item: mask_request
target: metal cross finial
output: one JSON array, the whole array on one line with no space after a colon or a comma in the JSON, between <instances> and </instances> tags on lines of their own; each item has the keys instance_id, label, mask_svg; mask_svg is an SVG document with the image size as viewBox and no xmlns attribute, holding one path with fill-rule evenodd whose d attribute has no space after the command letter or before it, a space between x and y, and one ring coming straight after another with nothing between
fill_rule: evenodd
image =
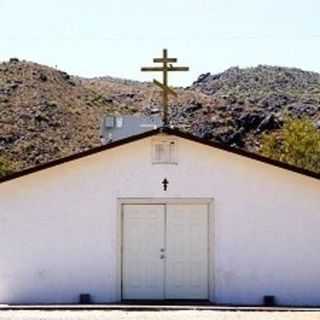
<instances>
[{"instance_id":1,"label":"metal cross finial","mask_svg":"<svg viewBox=\"0 0 320 320\"><path fill-rule=\"evenodd\" d=\"M164 126L168 126L168 96L169 94L177 96L176 92L168 86L168 72L175 71L189 71L189 67L175 67L170 63L176 63L178 59L174 58L168 58L167 49L163 49L163 58L154 58L153 61L155 63L163 63L162 67L142 67L140 71L146 72L144 71L159 72L163 72L163 84L154 79L153 82L162 89L163 103L163 120Z\"/></svg>"}]
</instances>

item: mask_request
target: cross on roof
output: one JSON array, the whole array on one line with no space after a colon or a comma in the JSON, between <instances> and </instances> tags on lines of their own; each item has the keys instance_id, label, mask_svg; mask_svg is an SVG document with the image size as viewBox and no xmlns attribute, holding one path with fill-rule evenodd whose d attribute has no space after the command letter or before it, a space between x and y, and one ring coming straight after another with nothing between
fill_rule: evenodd
<instances>
[{"instance_id":1,"label":"cross on roof","mask_svg":"<svg viewBox=\"0 0 320 320\"><path fill-rule=\"evenodd\" d=\"M143 72L163 72L163 84L155 79L153 81L156 85L162 89L163 103L163 120L164 126L168 127L168 95L170 94L174 96L178 96L176 92L168 86L168 72L181 71L189 71L189 67L175 67L171 64L177 62L177 58L169 58L168 56L167 49L163 49L163 58L154 58L153 61L155 63L162 63L162 67L142 67L141 70Z\"/></svg>"}]
</instances>

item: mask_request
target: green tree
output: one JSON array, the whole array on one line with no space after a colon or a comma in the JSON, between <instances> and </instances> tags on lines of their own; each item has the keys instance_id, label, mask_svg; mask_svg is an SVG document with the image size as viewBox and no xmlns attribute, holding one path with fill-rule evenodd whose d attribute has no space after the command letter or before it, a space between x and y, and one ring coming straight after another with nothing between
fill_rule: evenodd
<instances>
[{"instance_id":1,"label":"green tree","mask_svg":"<svg viewBox=\"0 0 320 320\"><path fill-rule=\"evenodd\" d=\"M320 173L320 132L311 120L306 118L299 119L291 118L287 118L282 128L276 132L264 135L262 139L262 143L260 153L265 156L283 162L312 171Z\"/></svg>"},{"instance_id":2,"label":"green tree","mask_svg":"<svg viewBox=\"0 0 320 320\"><path fill-rule=\"evenodd\" d=\"M9 162L3 158L0 158L0 177L6 176L7 175L13 172L14 170L13 166L9 164Z\"/></svg>"}]
</instances>

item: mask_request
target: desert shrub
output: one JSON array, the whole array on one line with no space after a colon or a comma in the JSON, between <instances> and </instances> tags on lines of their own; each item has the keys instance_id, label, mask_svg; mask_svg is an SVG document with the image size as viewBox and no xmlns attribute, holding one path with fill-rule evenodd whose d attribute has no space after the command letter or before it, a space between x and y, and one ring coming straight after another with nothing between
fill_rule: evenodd
<instances>
[{"instance_id":1,"label":"desert shrub","mask_svg":"<svg viewBox=\"0 0 320 320\"><path fill-rule=\"evenodd\" d=\"M10 164L9 161L8 161L2 157L0 159L0 177L2 177L14 172L14 168L13 164Z\"/></svg>"},{"instance_id":2,"label":"desert shrub","mask_svg":"<svg viewBox=\"0 0 320 320\"><path fill-rule=\"evenodd\" d=\"M260 151L262 155L283 162L302 168L312 171L320 173L320 132L311 120L306 118L299 119L293 118L287 118L282 128L276 132L264 135L262 139L262 143Z\"/></svg>"}]
</instances>

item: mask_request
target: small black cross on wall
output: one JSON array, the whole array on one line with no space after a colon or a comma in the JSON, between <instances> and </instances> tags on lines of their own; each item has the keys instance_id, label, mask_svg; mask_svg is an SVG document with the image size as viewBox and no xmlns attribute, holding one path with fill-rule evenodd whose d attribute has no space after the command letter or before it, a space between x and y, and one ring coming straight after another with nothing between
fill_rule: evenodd
<instances>
[{"instance_id":1,"label":"small black cross on wall","mask_svg":"<svg viewBox=\"0 0 320 320\"><path fill-rule=\"evenodd\" d=\"M162 182L164 191L167 191L168 186L169 182L166 177Z\"/></svg>"}]
</instances>

